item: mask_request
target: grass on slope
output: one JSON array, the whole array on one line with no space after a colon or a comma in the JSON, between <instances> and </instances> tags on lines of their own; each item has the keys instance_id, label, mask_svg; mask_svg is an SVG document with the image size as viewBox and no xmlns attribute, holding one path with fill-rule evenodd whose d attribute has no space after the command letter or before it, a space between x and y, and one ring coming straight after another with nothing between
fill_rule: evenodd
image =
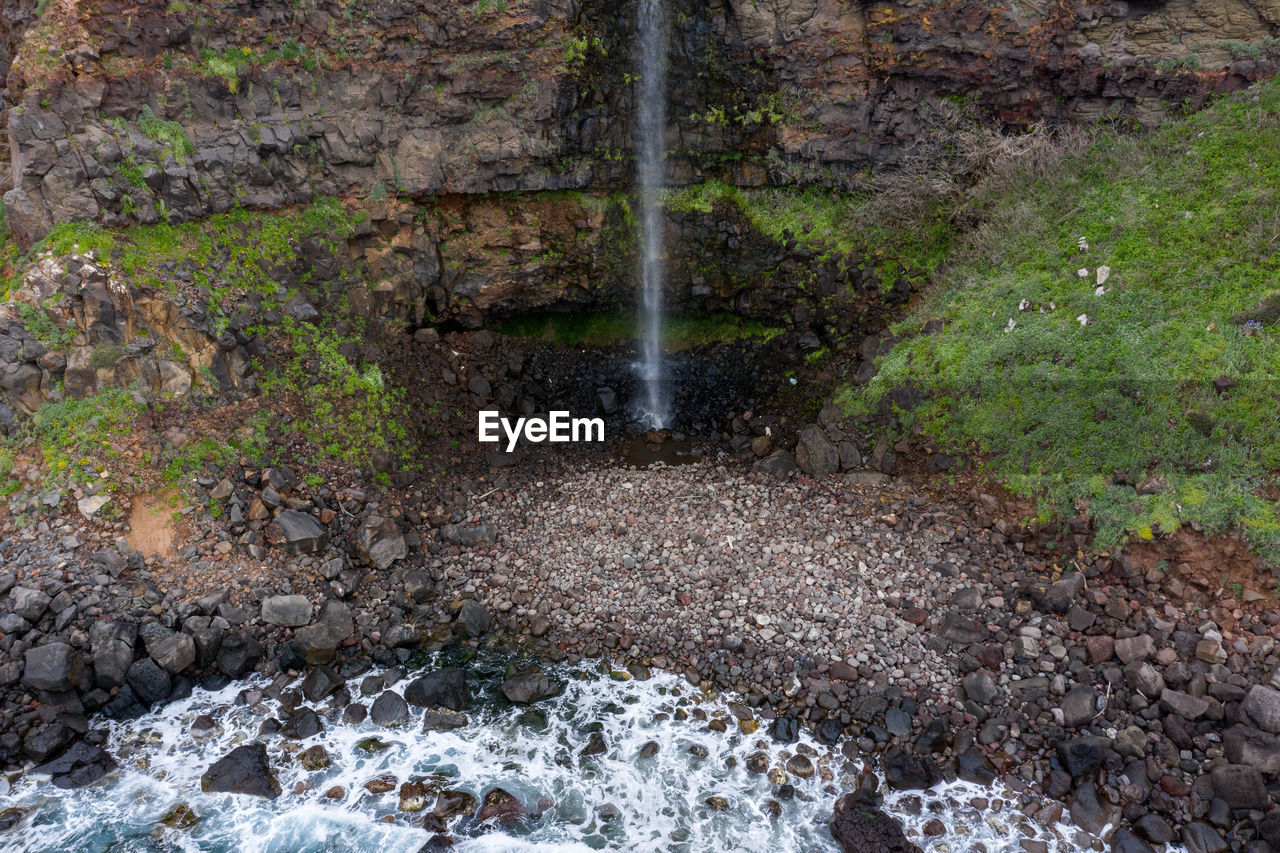
<instances>
[{"instance_id":1,"label":"grass on slope","mask_svg":"<svg viewBox=\"0 0 1280 853\"><path fill-rule=\"evenodd\" d=\"M871 412L893 390L911 382L927 393L926 403L902 415L904 430L917 425L947 447L980 453L988 470L1019 492L1041 498L1041 516L1062 518L1084 510L1094 518L1100 545L1109 547L1133 536L1148 539L1193 521L1212 533L1241 525L1257 551L1272 561L1280 560L1280 519L1275 501L1280 460L1280 168L1280 84L1272 83L1223 100L1194 116L1140 137L1105 135L1045 177L1026 174L981 190L977 199L987 224L895 331L910 336L883 358L879 374L868 386L844 391L852 411ZM926 319L948 319L946 331L929 337L915 334ZM1164 481L1158 493L1140 494L1137 486L1152 476ZM1102 293L1096 292L1101 267L1111 268ZM1222 377L1235 385L1219 392L1213 384Z\"/></svg>"}]
</instances>

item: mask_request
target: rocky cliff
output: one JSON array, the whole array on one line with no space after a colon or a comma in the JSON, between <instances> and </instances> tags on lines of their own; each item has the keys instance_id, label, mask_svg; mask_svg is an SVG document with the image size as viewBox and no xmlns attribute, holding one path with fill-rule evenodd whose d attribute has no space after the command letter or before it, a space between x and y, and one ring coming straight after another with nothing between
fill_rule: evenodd
<instances>
[{"instance_id":1,"label":"rocky cliff","mask_svg":"<svg viewBox=\"0 0 1280 853\"><path fill-rule=\"evenodd\" d=\"M14 4L0 17L13 183L5 198L9 228L28 244L62 221L92 219L108 225L184 220L239 206L269 209L327 195L428 197L626 186L630 179L633 5L591 0L375 0L227 1L46 0ZM681 182L718 176L739 184L806 182L853 186L867 169L893 164L928 124L929 104L943 98L968 98L980 113L1013 128L1040 121L1092 122L1112 115L1149 125L1173 110L1198 106L1210 92L1237 88L1275 69L1280 6L1276 0L1021 1L681 0L672 3L672 173Z\"/></svg>"}]
</instances>

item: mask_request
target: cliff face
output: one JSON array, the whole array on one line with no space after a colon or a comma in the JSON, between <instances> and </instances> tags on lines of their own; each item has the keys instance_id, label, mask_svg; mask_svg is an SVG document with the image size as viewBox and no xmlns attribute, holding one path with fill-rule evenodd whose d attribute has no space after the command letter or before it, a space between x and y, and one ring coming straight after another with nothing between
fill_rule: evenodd
<instances>
[{"instance_id":1,"label":"cliff face","mask_svg":"<svg viewBox=\"0 0 1280 853\"><path fill-rule=\"evenodd\" d=\"M47 0L6 11L4 50L16 53L6 75L14 188L5 195L9 227L22 242L34 241L61 220L94 219L109 225L193 218L239 205L269 209L324 195L393 195L421 199L432 195L626 186L630 179L633 4L596 0L374 0L228 1ZM1280 0L1144 0L1140 2L913 0L871 3L842 0L677 0L673 2L671 168L679 181L715 175L740 184L801 181L851 186L866 168L890 165L920 132L929 101L959 95L1012 127L1043 120L1089 122L1111 113L1149 124L1185 103L1197 107L1209 92L1236 88L1274 70Z\"/></svg>"}]
</instances>

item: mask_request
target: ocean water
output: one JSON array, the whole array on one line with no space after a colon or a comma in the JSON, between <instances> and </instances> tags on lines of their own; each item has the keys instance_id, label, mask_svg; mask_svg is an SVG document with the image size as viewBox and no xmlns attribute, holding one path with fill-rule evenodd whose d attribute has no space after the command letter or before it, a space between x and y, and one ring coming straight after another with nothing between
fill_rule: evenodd
<instances>
[{"instance_id":1,"label":"ocean water","mask_svg":"<svg viewBox=\"0 0 1280 853\"><path fill-rule=\"evenodd\" d=\"M511 706L497 696L502 671L493 665L474 680L469 726L449 732L423 732L420 711L411 707L411 723L399 729L343 724L340 710L313 703L326 727L303 742L258 734L264 707L274 715L278 704L266 699L257 709L234 703L245 682L214 692L197 690L191 697L136 720L109 724L109 750L121 764L121 771L88 788L64 792L31 775L18 778L0 799L0 809L22 809L21 822L0 835L0 849L21 851L237 851L268 853L307 851L418 851L431 835L421 824L435 802L429 795L425 812L400 812L398 783L419 778L481 797L496 785L516 796L531 814L510 826L471 823L454 829L455 851L483 851L770 851L839 851L828 830L836 798L851 787L863 764L803 736L798 744L777 745L762 731L743 735L729 709L730 697L703 694L677 677L661 673L643 682L582 667L561 667L550 671L567 685L562 695L530 707ZM1019 811L1013 793L957 781L925 792L888 792L885 809L904 820L908 834L928 852L961 853L983 843L988 851L1021 851L1023 839L1044 841L1053 853L1090 849L1090 841L1069 825L1041 826ZM199 779L208 766L239 744L264 741L284 793L274 801L243 795L201 793ZM808 754L815 771L811 777L786 776L794 792L779 787L787 760L799 750ZM295 756L314 744L322 744L333 763L323 771L307 772ZM198 714L211 714L219 725L210 737L197 741L189 727ZM186 828L166 826L161 820L181 804L199 818ZM372 795L362 783L388 773L396 778L397 790ZM581 756L593 730L602 733L608 750L601 755ZM752 753L766 753L770 772L755 775L745 768ZM935 816L948 826L944 836L925 838L921 828ZM725 719L728 732L708 731L707 719ZM386 748L370 752L360 744L373 736ZM660 745L656 754L641 759L640 752L650 741ZM335 785L346 791L338 800L324 796ZM976 797L989 802L983 811L970 805Z\"/></svg>"}]
</instances>

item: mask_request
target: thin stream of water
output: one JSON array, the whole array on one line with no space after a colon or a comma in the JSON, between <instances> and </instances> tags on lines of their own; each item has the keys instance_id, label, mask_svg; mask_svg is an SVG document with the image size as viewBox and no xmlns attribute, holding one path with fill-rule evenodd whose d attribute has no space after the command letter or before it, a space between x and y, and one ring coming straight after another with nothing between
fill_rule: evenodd
<instances>
[{"instance_id":1,"label":"thin stream of water","mask_svg":"<svg viewBox=\"0 0 1280 853\"><path fill-rule=\"evenodd\" d=\"M662 338L664 305L663 230L661 195L665 179L665 132L667 91L666 66L667 23L663 0L640 0L638 14L640 45L637 72L640 81L637 112L641 258L640 346L642 360L637 369L645 392L637 408L637 420L653 429L664 429L670 421L670 399L668 369L665 363Z\"/></svg>"}]
</instances>

